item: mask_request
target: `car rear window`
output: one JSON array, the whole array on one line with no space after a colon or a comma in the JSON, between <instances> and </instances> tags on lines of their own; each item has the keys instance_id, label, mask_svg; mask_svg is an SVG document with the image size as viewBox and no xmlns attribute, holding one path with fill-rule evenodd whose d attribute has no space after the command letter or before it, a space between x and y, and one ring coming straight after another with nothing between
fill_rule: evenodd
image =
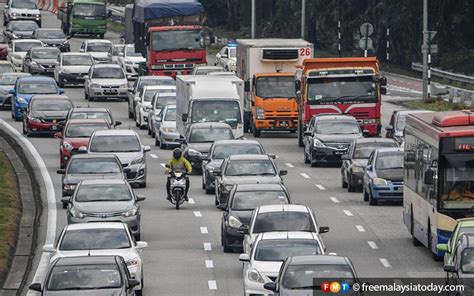
<instances>
[{"instance_id":1,"label":"car rear window","mask_svg":"<svg viewBox=\"0 0 474 296\"><path fill-rule=\"evenodd\" d=\"M260 261L284 261L286 258L294 256L315 255L321 254L321 248L319 244L316 240L308 239L294 239L278 240L264 240L259 242L256 248L255 255L255 260Z\"/></svg>"},{"instance_id":2,"label":"car rear window","mask_svg":"<svg viewBox=\"0 0 474 296\"><path fill-rule=\"evenodd\" d=\"M276 231L299 231L316 232L315 226L312 221L310 214L307 212L285 211L279 212L273 212L261 213L257 214L255 223L254 224L253 233L260 233Z\"/></svg>"},{"instance_id":3,"label":"car rear window","mask_svg":"<svg viewBox=\"0 0 474 296\"><path fill-rule=\"evenodd\" d=\"M104 174L121 173L121 164L116 161L116 160L112 158L105 159L94 158L93 160L85 158L86 159L77 159L73 159L69 165L67 173L70 174Z\"/></svg>"},{"instance_id":4,"label":"car rear window","mask_svg":"<svg viewBox=\"0 0 474 296\"><path fill-rule=\"evenodd\" d=\"M59 250L64 251L87 250L121 249L130 248L131 244L127 231L123 228L104 228L102 229L86 229L70 230L66 231L61 241L61 245L59 246Z\"/></svg>"},{"instance_id":5,"label":"car rear window","mask_svg":"<svg viewBox=\"0 0 474 296\"><path fill-rule=\"evenodd\" d=\"M264 205L287 204L289 203L288 197L284 191L254 191L250 192L246 191L236 192L235 193L233 198L232 207L233 210L243 210L248 211L253 210L257 207Z\"/></svg>"}]
</instances>

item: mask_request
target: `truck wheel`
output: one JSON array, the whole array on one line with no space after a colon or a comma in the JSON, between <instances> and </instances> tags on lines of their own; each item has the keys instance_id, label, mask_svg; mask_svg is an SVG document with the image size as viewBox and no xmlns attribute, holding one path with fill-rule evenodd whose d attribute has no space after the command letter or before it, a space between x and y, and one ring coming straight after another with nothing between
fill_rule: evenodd
<instances>
[{"instance_id":1,"label":"truck wheel","mask_svg":"<svg viewBox=\"0 0 474 296\"><path fill-rule=\"evenodd\" d=\"M302 131L298 131L298 146L300 147L304 147L304 144L302 135Z\"/></svg>"},{"instance_id":2,"label":"truck wheel","mask_svg":"<svg viewBox=\"0 0 474 296\"><path fill-rule=\"evenodd\" d=\"M99 34L99 38L102 39L104 39L104 34Z\"/></svg>"},{"instance_id":3,"label":"truck wheel","mask_svg":"<svg viewBox=\"0 0 474 296\"><path fill-rule=\"evenodd\" d=\"M256 128L254 125L252 129L253 131L253 136L257 138L259 138L261 135L261 130Z\"/></svg>"},{"instance_id":4,"label":"truck wheel","mask_svg":"<svg viewBox=\"0 0 474 296\"><path fill-rule=\"evenodd\" d=\"M245 121L244 124L244 133L249 133L250 131L250 125L248 121Z\"/></svg>"}]
</instances>

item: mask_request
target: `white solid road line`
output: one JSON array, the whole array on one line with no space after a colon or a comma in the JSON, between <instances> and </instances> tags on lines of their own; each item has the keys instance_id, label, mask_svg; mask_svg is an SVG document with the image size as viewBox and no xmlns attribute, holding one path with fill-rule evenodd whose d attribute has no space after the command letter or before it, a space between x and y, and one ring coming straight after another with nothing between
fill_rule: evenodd
<instances>
[{"instance_id":1,"label":"white solid road line","mask_svg":"<svg viewBox=\"0 0 474 296\"><path fill-rule=\"evenodd\" d=\"M46 188L47 204L48 217L47 220L46 236L44 244L54 244L56 235L57 209L54 186L50 175L42 158L32 143L24 137L15 129L4 120L0 120L0 124L1 124L13 133L14 137L18 140L23 143L23 147L26 147L34 158L40 171L42 177ZM43 252L32 282L42 282L45 272L48 267L50 254L45 252ZM26 295L35 295L30 289Z\"/></svg>"},{"instance_id":2,"label":"white solid road line","mask_svg":"<svg viewBox=\"0 0 474 296\"><path fill-rule=\"evenodd\" d=\"M321 190L325 190L325 187L319 184L315 184L316 187Z\"/></svg>"},{"instance_id":3,"label":"white solid road line","mask_svg":"<svg viewBox=\"0 0 474 296\"><path fill-rule=\"evenodd\" d=\"M340 201L335 197L330 197L331 201L335 203L340 203Z\"/></svg>"},{"instance_id":4,"label":"white solid road line","mask_svg":"<svg viewBox=\"0 0 474 296\"><path fill-rule=\"evenodd\" d=\"M343 210L344 213L348 216L353 216L353 214L348 210Z\"/></svg>"},{"instance_id":5,"label":"white solid road line","mask_svg":"<svg viewBox=\"0 0 474 296\"><path fill-rule=\"evenodd\" d=\"M155 159L156 159L159 157L155 154L150 154L151 157Z\"/></svg>"},{"instance_id":6,"label":"white solid road line","mask_svg":"<svg viewBox=\"0 0 474 296\"><path fill-rule=\"evenodd\" d=\"M197 217L202 217L202 215L200 211L194 211L194 215Z\"/></svg>"},{"instance_id":7,"label":"white solid road line","mask_svg":"<svg viewBox=\"0 0 474 296\"><path fill-rule=\"evenodd\" d=\"M208 234L208 228L206 227L200 227L201 234Z\"/></svg>"},{"instance_id":8,"label":"white solid road line","mask_svg":"<svg viewBox=\"0 0 474 296\"><path fill-rule=\"evenodd\" d=\"M290 168L295 168L293 167L295 166L290 163L285 163L286 166Z\"/></svg>"},{"instance_id":9,"label":"white solid road line","mask_svg":"<svg viewBox=\"0 0 474 296\"><path fill-rule=\"evenodd\" d=\"M189 198L188 203L191 204L195 204L195 202L193 198Z\"/></svg>"},{"instance_id":10,"label":"white solid road line","mask_svg":"<svg viewBox=\"0 0 474 296\"><path fill-rule=\"evenodd\" d=\"M377 244L373 241L368 241L369 246L373 249L378 249L378 248Z\"/></svg>"},{"instance_id":11,"label":"white solid road line","mask_svg":"<svg viewBox=\"0 0 474 296\"><path fill-rule=\"evenodd\" d=\"M205 264L206 268L214 268L213 260L205 260Z\"/></svg>"},{"instance_id":12,"label":"white solid road line","mask_svg":"<svg viewBox=\"0 0 474 296\"><path fill-rule=\"evenodd\" d=\"M391 268L392 267L388 260L385 258L379 258L379 259L383 266L387 268Z\"/></svg>"},{"instance_id":13,"label":"white solid road line","mask_svg":"<svg viewBox=\"0 0 474 296\"><path fill-rule=\"evenodd\" d=\"M205 242L204 244L203 242L204 250L207 251L212 251L212 247L210 242Z\"/></svg>"},{"instance_id":14,"label":"white solid road line","mask_svg":"<svg viewBox=\"0 0 474 296\"><path fill-rule=\"evenodd\" d=\"M356 225L357 230L360 232L366 232L365 228L361 225Z\"/></svg>"},{"instance_id":15,"label":"white solid road line","mask_svg":"<svg viewBox=\"0 0 474 296\"><path fill-rule=\"evenodd\" d=\"M209 290L217 290L217 285L215 280L209 280L208 283Z\"/></svg>"},{"instance_id":16,"label":"white solid road line","mask_svg":"<svg viewBox=\"0 0 474 296\"><path fill-rule=\"evenodd\" d=\"M305 173L300 173L301 176L306 179L310 179L310 176Z\"/></svg>"}]
</instances>

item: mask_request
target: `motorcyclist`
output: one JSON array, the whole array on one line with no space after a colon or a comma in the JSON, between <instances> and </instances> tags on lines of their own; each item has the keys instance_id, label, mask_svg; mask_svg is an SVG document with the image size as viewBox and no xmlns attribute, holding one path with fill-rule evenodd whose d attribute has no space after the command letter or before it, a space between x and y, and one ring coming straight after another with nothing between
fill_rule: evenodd
<instances>
[{"instance_id":1,"label":"motorcyclist","mask_svg":"<svg viewBox=\"0 0 474 296\"><path fill-rule=\"evenodd\" d=\"M171 178L169 172L177 169L180 170L186 170L189 175L192 171L192 167L190 163L187 159L183 157L181 148L177 148L173 150L173 156L168 162L166 166L165 174L168 174L166 187L167 191L167 200L171 200L170 182ZM186 184L186 189L184 197L185 200L188 201L188 193L190 185L188 176L185 176Z\"/></svg>"}]
</instances>

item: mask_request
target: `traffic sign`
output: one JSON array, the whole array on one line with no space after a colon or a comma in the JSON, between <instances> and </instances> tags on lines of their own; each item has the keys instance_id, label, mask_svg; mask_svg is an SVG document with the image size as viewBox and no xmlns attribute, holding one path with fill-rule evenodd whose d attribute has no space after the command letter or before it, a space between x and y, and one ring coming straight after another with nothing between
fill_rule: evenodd
<instances>
[{"instance_id":1,"label":"traffic sign","mask_svg":"<svg viewBox=\"0 0 474 296\"><path fill-rule=\"evenodd\" d=\"M359 40L359 45L362 50L368 50L373 48L373 42L371 38L369 37L364 37Z\"/></svg>"},{"instance_id":2,"label":"traffic sign","mask_svg":"<svg viewBox=\"0 0 474 296\"><path fill-rule=\"evenodd\" d=\"M428 42L431 42L435 37L437 33L437 31L424 31L423 33L428 35Z\"/></svg>"},{"instance_id":3,"label":"traffic sign","mask_svg":"<svg viewBox=\"0 0 474 296\"><path fill-rule=\"evenodd\" d=\"M360 32L362 36L367 37L372 35L374 31L374 28L372 24L370 23L363 23L360 28Z\"/></svg>"}]
</instances>

